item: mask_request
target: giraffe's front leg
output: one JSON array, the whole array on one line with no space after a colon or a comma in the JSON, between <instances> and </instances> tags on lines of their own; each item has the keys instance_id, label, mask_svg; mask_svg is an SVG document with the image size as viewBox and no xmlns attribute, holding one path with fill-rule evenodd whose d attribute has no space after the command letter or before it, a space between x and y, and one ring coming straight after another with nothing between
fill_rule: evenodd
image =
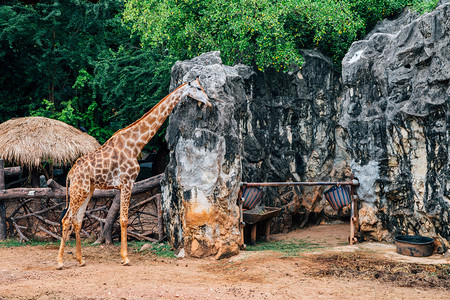
<instances>
[{"instance_id":1,"label":"giraffe's front leg","mask_svg":"<svg viewBox=\"0 0 450 300\"><path fill-rule=\"evenodd\" d=\"M121 199L120 214L121 236L121 249L122 263L125 267L130 265L130 261L128 257L127 246L127 234L128 218L128 214L129 204L131 193L131 187L121 188Z\"/></svg>"},{"instance_id":2,"label":"giraffe's front leg","mask_svg":"<svg viewBox=\"0 0 450 300\"><path fill-rule=\"evenodd\" d=\"M63 257L65 244L65 240L62 236L61 241L60 248L59 248L57 260L57 268L58 270L62 270L64 268Z\"/></svg>"},{"instance_id":3,"label":"giraffe's front leg","mask_svg":"<svg viewBox=\"0 0 450 300\"><path fill-rule=\"evenodd\" d=\"M127 248L127 231L128 219L126 218L122 219L121 217L120 221L121 225L121 251L122 263L124 266L128 266L131 265L128 257Z\"/></svg>"}]
</instances>

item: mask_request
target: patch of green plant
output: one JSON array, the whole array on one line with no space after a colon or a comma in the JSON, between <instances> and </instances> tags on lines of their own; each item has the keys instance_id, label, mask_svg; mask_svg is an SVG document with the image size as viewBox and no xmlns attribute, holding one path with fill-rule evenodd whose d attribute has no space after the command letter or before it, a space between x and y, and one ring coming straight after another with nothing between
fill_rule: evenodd
<instances>
[{"instance_id":1,"label":"patch of green plant","mask_svg":"<svg viewBox=\"0 0 450 300\"><path fill-rule=\"evenodd\" d=\"M146 244L149 242L135 241L128 242L128 246L132 251L145 253L149 252L153 254L158 257L174 258L176 257L172 248L167 242L163 243L148 243L152 246L146 250L140 251L140 250L144 244ZM0 248L8 248L28 246L59 246L61 241L47 241L33 240L25 242L21 242L15 239L8 239L0 242ZM81 240L82 247L96 247L100 244L95 244L90 241L86 240ZM66 241L66 246L75 247L75 239L71 239L68 241ZM120 242L117 242L113 244L120 247Z\"/></svg>"},{"instance_id":2,"label":"patch of green plant","mask_svg":"<svg viewBox=\"0 0 450 300\"><path fill-rule=\"evenodd\" d=\"M422 14L427 13L431 11L437 7L437 4L439 0L423 0L421 1L414 1L414 2L411 8L412 8L412 10L416 11Z\"/></svg>"},{"instance_id":3,"label":"patch of green plant","mask_svg":"<svg viewBox=\"0 0 450 300\"><path fill-rule=\"evenodd\" d=\"M27 246L58 246L60 245L60 241L48 241L36 240L32 240L25 242L21 242L15 239L6 239L8 240L0 241L0 248L9 248ZM82 247L90 247L97 246L97 245L87 241L81 241ZM66 246L75 247L75 241L74 239L66 242Z\"/></svg>"},{"instance_id":4,"label":"patch of green plant","mask_svg":"<svg viewBox=\"0 0 450 300\"><path fill-rule=\"evenodd\" d=\"M293 240L285 241L276 241L260 242L255 245L247 245L246 250L251 251L272 251L284 253L288 256L295 256L302 252L324 248L317 243L313 243L305 240L297 239Z\"/></svg>"},{"instance_id":5,"label":"patch of green plant","mask_svg":"<svg viewBox=\"0 0 450 300\"><path fill-rule=\"evenodd\" d=\"M348 244L349 243L344 241L342 242L338 242L338 246L347 246Z\"/></svg>"},{"instance_id":6,"label":"patch of green plant","mask_svg":"<svg viewBox=\"0 0 450 300\"><path fill-rule=\"evenodd\" d=\"M156 243L150 243L142 241L133 241L128 243L128 245L134 252L147 253L151 253L158 257L172 258L176 258L176 257L172 248L167 242ZM151 247L141 251L142 246L146 244L150 244Z\"/></svg>"},{"instance_id":7,"label":"patch of green plant","mask_svg":"<svg viewBox=\"0 0 450 300\"><path fill-rule=\"evenodd\" d=\"M24 246L25 244L26 243L22 243L17 240L9 239L1 241L0 242L0 247L4 248L8 248L15 247Z\"/></svg>"}]
</instances>

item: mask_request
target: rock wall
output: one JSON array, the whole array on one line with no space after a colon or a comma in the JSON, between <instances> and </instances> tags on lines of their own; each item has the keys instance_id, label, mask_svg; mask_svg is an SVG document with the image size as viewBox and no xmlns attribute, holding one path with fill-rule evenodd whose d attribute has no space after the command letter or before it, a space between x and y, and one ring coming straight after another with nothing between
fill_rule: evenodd
<instances>
[{"instance_id":1,"label":"rock wall","mask_svg":"<svg viewBox=\"0 0 450 300\"><path fill-rule=\"evenodd\" d=\"M170 161L165 173L165 179L162 185L163 194L162 205L166 226L166 230L172 245L177 248L183 248L187 255L198 257L215 255L216 259L239 253L239 212L236 204L241 178L241 147L238 124L235 119L235 110L246 102L243 78L248 78L253 73L250 68L243 66L229 67L222 65L219 52L210 52L188 61L177 62L172 69L171 90L188 81L199 77L201 83L211 100L213 107L197 106L196 102L189 99L178 104L170 118L166 136L170 153Z\"/></svg>"},{"instance_id":2,"label":"rock wall","mask_svg":"<svg viewBox=\"0 0 450 300\"><path fill-rule=\"evenodd\" d=\"M163 207L170 241L176 247L182 247L192 256L214 255L219 258L238 252L237 241L239 237L236 200L240 182L346 180L353 172L362 184L358 189L359 202L360 231L366 239L391 241L396 234L418 234L435 237L438 251L443 253L450 245L450 168L449 164L450 126L450 21L450 4L443 4L433 12L422 16L405 11L398 19L381 22L364 40L354 43L343 61L342 73L335 69L327 58L315 51L304 51L305 63L301 69L288 73L254 72L246 66L222 66L219 52L208 53L189 61L179 62L173 68L172 88L197 76L214 102L212 110L182 102L171 115L167 135L170 152L170 161L163 186ZM283 212L272 222L272 231L278 232L317 223L326 218L348 216L348 210L333 211L322 197L323 188L272 188L264 188L263 205L281 207Z\"/></svg>"},{"instance_id":3,"label":"rock wall","mask_svg":"<svg viewBox=\"0 0 450 300\"><path fill-rule=\"evenodd\" d=\"M381 22L366 39L353 44L343 61L342 77L344 86L343 91L342 109L339 124L346 131L345 146L352 159L352 169L361 182L359 193L362 200L360 211L361 230L367 237L379 240L391 240L396 234L419 234L437 238L438 251L442 252L449 247L450 233L450 170L449 166L450 124L450 4L444 4L431 13L419 16L406 11L398 20Z\"/></svg>"},{"instance_id":4,"label":"rock wall","mask_svg":"<svg viewBox=\"0 0 450 300\"><path fill-rule=\"evenodd\" d=\"M218 257L230 255L238 251L239 226L236 202L240 181L262 182L267 181L313 181L330 179L329 175L335 167L344 161L341 156L335 158L335 130L337 123L337 102L341 90L340 75L327 58L315 51L304 51L305 63L302 68L290 73L254 73L249 67L243 66L228 67L221 64L220 54L216 52L207 53L188 61L179 62L173 67L171 89L198 76L207 93L213 100L213 109L206 109L187 102L178 104L170 118L166 136L170 152L170 160L163 185L163 208L170 240L175 247L184 248L188 255L196 257L214 255ZM320 221L325 214L337 215L322 198L323 187L307 188L285 188L264 188L263 205L281 207L283 212L272 223L272 231L277 232L288 230L295 224L302 226ZM343 179L345 163L339 169L334 179Z\"/></svg>"},{"instance_id":5,"label":"rock wall","mask_svg":"<svg viewBox=\"0 0 450 300\"><path fill-rule=\"evenodd\" d=\"M304 51L305 64L299 69L290 73L258 72L252 78L250 91L245 112L240 119L240 127L243 143L243 180L250 182L322 181L329 179L334 166L342 163L335 161L335 129L337 125L337 105L341 90L340 73L333 66L331 61L317 51ZM308 224L320 222L324 214L336 214L322 199L323 187L306 188L279 187L263 187L264 193L263 205L281 207L282 211L272 224L273 231L278 232L289 230L293 226L304 226Z\"/></svg>"}]
</instances>

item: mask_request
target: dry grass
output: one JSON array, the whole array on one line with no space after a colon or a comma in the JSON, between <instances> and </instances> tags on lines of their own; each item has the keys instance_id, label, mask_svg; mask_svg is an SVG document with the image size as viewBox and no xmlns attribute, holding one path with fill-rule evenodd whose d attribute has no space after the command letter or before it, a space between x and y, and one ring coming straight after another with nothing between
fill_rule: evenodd
<instances>
[{"instance_id":1,"label":"dry grass","mask_svg":"<svg viewBox=\"0 0 450 300\"><path fill-rule=\"evenodd\" d=\"M361 253L356 252L352 253L326 254L313 258L314 261L328 266L312 273L310 275L321 277L326 276L367 279L393 283L400 286L407 287L438 288L450 289L450 264L444 264L434 265L410 263L390 261L381 259L366 253Z\"/></svg>"}]
</instances>

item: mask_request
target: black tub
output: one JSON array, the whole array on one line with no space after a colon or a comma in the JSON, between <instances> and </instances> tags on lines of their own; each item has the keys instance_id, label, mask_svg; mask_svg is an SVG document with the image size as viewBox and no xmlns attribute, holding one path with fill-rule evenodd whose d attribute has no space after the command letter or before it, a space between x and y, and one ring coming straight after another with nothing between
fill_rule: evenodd
<instances>
[{"instance_id":1,"label":"black tub","mask_svg":"<svg viewBox=\"0 0 450 300\"><path fill-rule=\"evenodd\" d=\"M419 257L423 257L430 256L433 252L433 245L434 239L430 237L426 237L417 235L405 235L403 236L397 236L394 238L396 246L397 253L404 255Z\"/></svg>"}]
</instances>

